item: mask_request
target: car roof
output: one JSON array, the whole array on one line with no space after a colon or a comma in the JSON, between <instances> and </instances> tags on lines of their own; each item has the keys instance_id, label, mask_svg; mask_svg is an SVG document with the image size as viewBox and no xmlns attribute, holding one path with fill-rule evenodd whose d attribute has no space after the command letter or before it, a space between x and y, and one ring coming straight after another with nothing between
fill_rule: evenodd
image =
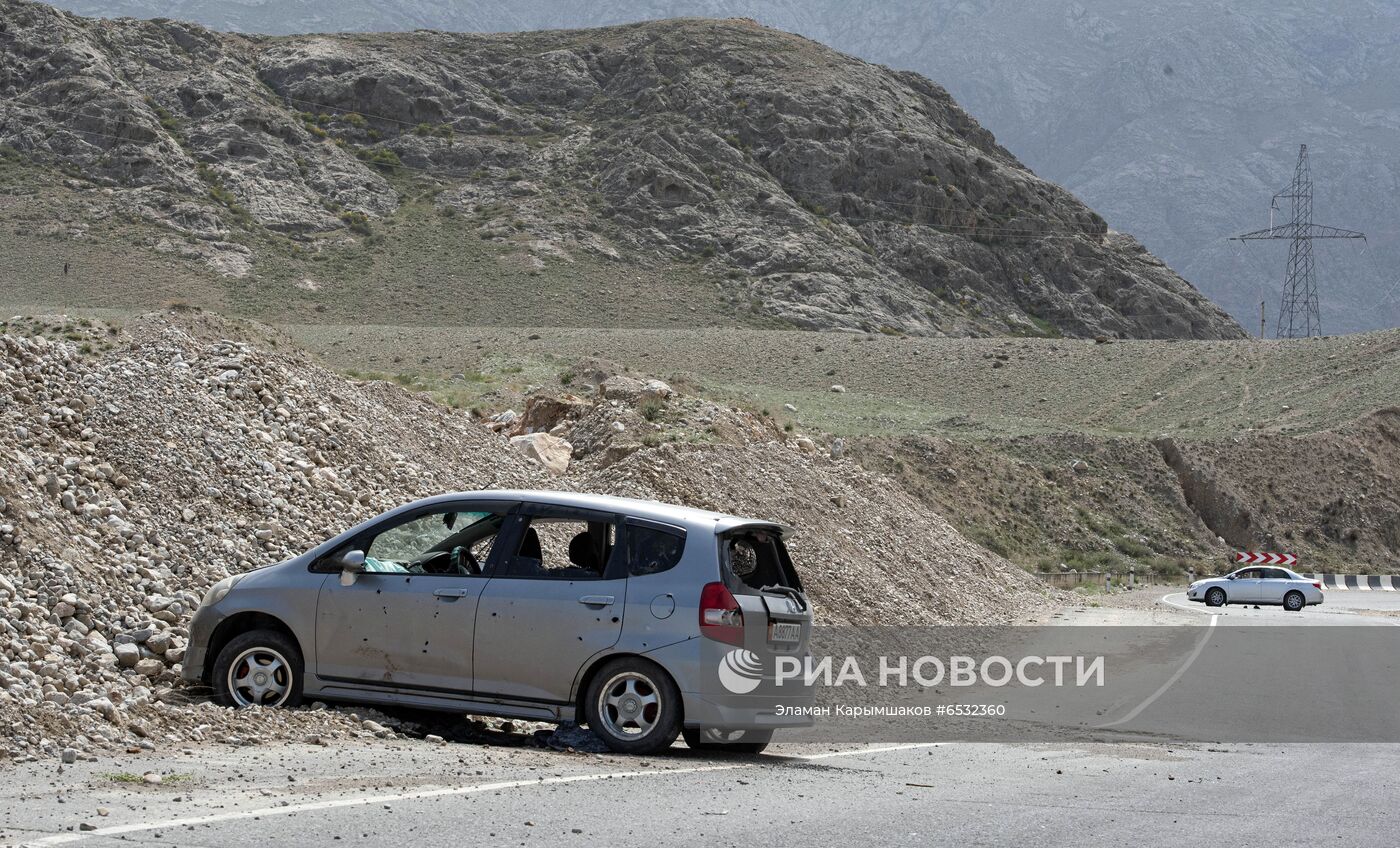
<instances>
[{"instance_id":1,"label":"car roof","mask_svg":"<svg viewBox=\"0 0 1400 848\"><path fill-rule=\"evenodd\" d=\"M1286 572L1295 579L1307 579L1298 572L1293 569L1277 565L1264 565L1254 564L1252 565L1245 565L1230 572L1227 574L1233 574L1248 570L1265 569L1274 569Z\"/></svg>"},{"instance_id":2,"label":"car roof","mask_svg":"<svg viewBox=\"0 0 1400 848\"><path fill-rule=\"evenodd\" d=\"M722 533L734 528L749 525L761 525L778 529L784 537L793 533L793 528L774 521L751 518L662 502L601 494L546 490L478 490L467 492L449 493L426 498L400 508L404 510L444 503L467 501L513 501L607 511L650 520L687 526L712 528L714 533Z\"/></svg>"}]
</instances>

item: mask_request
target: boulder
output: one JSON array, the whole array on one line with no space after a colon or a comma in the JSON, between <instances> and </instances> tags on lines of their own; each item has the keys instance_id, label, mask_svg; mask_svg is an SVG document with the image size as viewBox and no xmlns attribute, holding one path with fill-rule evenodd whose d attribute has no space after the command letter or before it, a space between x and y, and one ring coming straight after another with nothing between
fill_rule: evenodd
<instances>
[{"instance_id":1,"label":"boulder","mask_svg":"<svg viewBox=\"0 0 1400 848\"><path fill-rule=\"evenodd\" d=\"M531 433L510 438L510 443L512 447L540 465L553 475L561 475L566 472L572 455L573 447L569 442L559 437L544 433Z\"/></svg>"},{"instance_id":2,"label":"boulder","mask_svg":"<svg viewBox=\"0 0 1400 848\"><path fill-rule=\"evenodd\" d=\"M660 380L654 379L649 379L643 385L640 394L640 400L656 400L663 401L670 398L675 393L668 384Z\"/></svg>"},{"instance_id":3,"label":"boulder","mask_svg":"<svg viewBox=\"0 0 1400 848\"><path fill-rule=\"evenodd\" d=\"M616 399L631 402L641 397L646 384L636 379L621 375L614 375L606 379L600 386L600 391L603 397L609 399Z\"/></svg>"},{"instance_id":4,"label":"boulder","mask_svg":"<svg viewBox=\"0 0 1400 848\"><path fill-rule=\"evenodd\" d=\"M172 634L168 631L160 631L152 634L146 641L145 646L151 651L157 654L165 654L172 644L173 638Z\"/></svg>"},{"instance_id":5,"label":"boulder","mask_svg":"<svg viewBox=\"0 0 1400 848\"><path fill-rule=\"evenodd\" d=\"M115 646L113 652L116 656L119 665L124 668L134 668L141 659L141 653L139 647L134 643L123 643Z\"/></svg>"},{"instance_id":6,"label":"boulder","mask_svg":"<svg viewBox=\"0 0 1400 848\"><path fill-rule=\"evenodd\" d=\"M146 677L153 679L160 676L165 670L165 664L159 659L150 658L140 660L135 664L134 668L137 673Z\"/></svg>"}]
</instances>

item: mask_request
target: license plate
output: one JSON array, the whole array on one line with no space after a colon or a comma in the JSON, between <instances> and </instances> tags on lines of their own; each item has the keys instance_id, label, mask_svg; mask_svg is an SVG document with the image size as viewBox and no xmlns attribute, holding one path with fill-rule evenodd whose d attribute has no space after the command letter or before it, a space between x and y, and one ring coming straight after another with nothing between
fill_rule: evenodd
<instances>
[{"instance_id":1,"label":"license plate","mask_svg":"<svg viewBox=\"0 0 1400 848\"><path fill-rule=\"evenodd\" d=\"M780 622L770 622L768 636L770 642L789 642L794 643L800 641L801 627L800 623Z\"/></svg>"}]
</instances>

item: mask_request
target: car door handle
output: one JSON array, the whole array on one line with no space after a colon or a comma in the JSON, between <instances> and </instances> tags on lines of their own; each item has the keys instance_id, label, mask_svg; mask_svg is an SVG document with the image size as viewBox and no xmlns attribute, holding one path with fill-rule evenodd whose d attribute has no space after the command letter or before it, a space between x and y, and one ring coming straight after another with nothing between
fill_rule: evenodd
<instances>
[{"instance_id":1,"label":"car door handle","mask_svg":"<svg viewBox=\"0 0 1400 848\"><path fill-rule=\"evenodd\" d=\"M438 588L433 593L435 597L452 599L464 597L468 594L468 589L460 588Z\"/></svg>"},{"instance_id":2,"label":"car door handle","mask_svg":"<svg viewBox=\"0 0 1400 848\"><path fill-rule=\"evenodd\" d=\"M610 595L586 595L579 598L579 603L591 606L606 606L615 603L615 597Z\"/></svg>"}]
</instances>

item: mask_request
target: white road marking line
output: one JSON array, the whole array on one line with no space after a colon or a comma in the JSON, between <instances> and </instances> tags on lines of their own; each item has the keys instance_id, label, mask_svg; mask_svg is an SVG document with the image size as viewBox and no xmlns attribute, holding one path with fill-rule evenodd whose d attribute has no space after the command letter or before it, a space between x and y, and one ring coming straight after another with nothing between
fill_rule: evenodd
<instances>
[{"instance_id":1,"label":"white road marking line","mask_svg":"<svg viewBox=\"0 0 1400 848\"><path fill-rule=\"evenodd\" d=\"M1180 595L1185 598L1185 593L1169 593L1158 600L1169 606L1197 614L1212 615L1216 615L1198 606L1191 606L1196 602L1189 602L1186 604L1182 604L1174 602L1168 599L1176 595Z\"/></svg>"},{"instance_id":2,"label":"white road marking line","mask_svg":"<svg viewBox=\"0 0 1400 848\"><path fill-rule=\"evenodd\" d=\"M751 764L725 764L667 769L656 769L538 778L432 789L405 793L356 797L235 811L151 822L139 822L102 827L89 831L59 834L23 844L34 847L73 843L91 837L115 836L130 833L240 820L258 817L432 798L469 795L511 789L621 778L685 774L750 768Z\"/></svg>"},{"instance_id":3,"label":"white road marking line","mask_svg":"<svg viewBox=\"0 0 1400 848\"><path fill-rule=\"evenodd\" d=\"M152 822L138 822L100 827L96 830L58 834L23 843L30 848L74 843L92 837L109 837L132 833L220 823L262 817L432 798L469 795L512 789L611 779L688 774L754 768L764 763L760 760L746 763L641 770L539 778L440 788L384 795L363 796L233 811ZM943 743L912 743L812 754L789 755L794 759L815 760L933 747Z\"/></svg>"},{"instance_id":4,"label":"white road marking line","mask_svg":"<svg viewBox=\"0 0 1400 848\"><path fill-rule=\"evenodd\" d=\"M1099 725L1096 729L1111 728L1128 722L1136 717L1176 683L1202 652L1212 635L1212 631L1216 626L1219 616L1213 614L1207 627L1198 642L1193 652L1177 670L1157 691L1140 703L1127 714L1118 720Z\"/></svg>"},{"instance_id":5,"label":"white road marking line","mask_svg":"<svg viewBox=\"0 0 1400 848\"><path fill-rule=\"evenodd\" d=\"M910 743L860 749L855 749L815 754L800 754L786 755L796 759L813 760L851 756L936 747L946 743Z\"/></svg>"}]
</instances>

